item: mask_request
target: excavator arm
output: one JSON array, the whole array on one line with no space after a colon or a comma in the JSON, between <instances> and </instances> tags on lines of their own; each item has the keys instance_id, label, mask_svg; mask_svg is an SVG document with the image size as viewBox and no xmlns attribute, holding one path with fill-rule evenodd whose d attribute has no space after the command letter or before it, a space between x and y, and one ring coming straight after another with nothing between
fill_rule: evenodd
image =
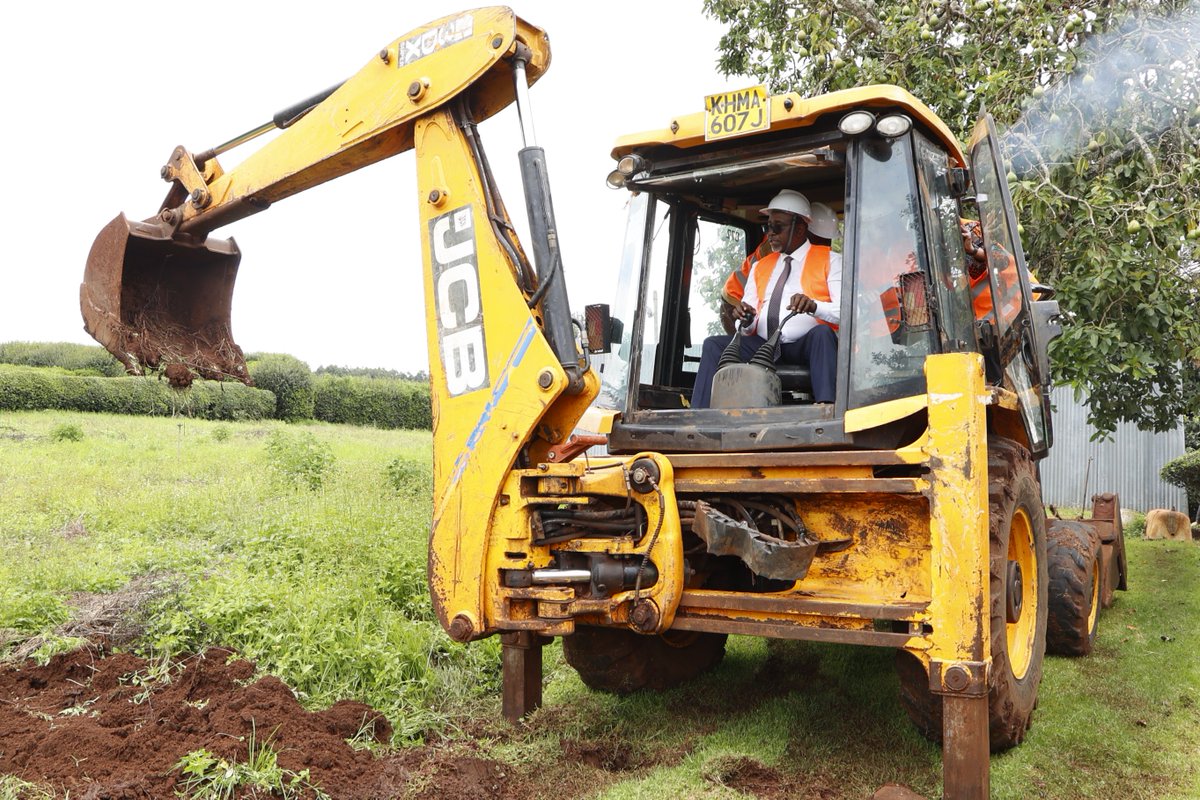
<instances>
[{"instance_id":1,"label":"excavator arm","mask_svg":"<svg viewBox=\"0 0 1200 800\"><path fill-rule=\"evenodd\" d=\"M135 372L163 367L174 384L187 384L196 375L249 381L243 355L230 334L230 304L240 253L233 240L208 236L214 229L267 208L283 198L409 149L416 150L433 416L434 512L429 551L430 592L441 622L456 640L465 641L522 624L494 603L496 554L522 550L530 535L527 509L508 489L515 473L553 461L598 390L599 381L582 358L571 323L542 151L528 142L520 154L535 264L526 257L495 188L475 125L515 101L526 124L527 86L544 72L551 60L547 36L505 8L486 8L444 18L393 41L345 83L281 120L287 129L228 172L216 160L227 146L196 154L177 147L161 174L172 185L158 214L138 223L119 216L100 233L89 256L80 300L87 330ZM257 130L229 143L242 144Z\"/></svg>"},{"instance_id":2,"label":"excavator arm","mask_svg":"<svg viewBox=\"0 0 1200 800\"><path fill-rule=\"evenodd\" d=\"M81 306L87 330L137 375L148 368L166 367L171 382L189 384L194 372L209 378L234 378L250 383L242 354L231 334L230 304L240 256L236 243L208 236L219 227L268 208L277 201L414 147L418 121L437 111L454 106L463 125L481 122L515 101L518 90L512 74L517 63L527 82L536 81L550 64L549 44L545 33L500 6L446 17L391 42L348 81L276 116L275 120L216 148L195 154L178 146L162 168L161 177L172 184L157 214L138 223L118 216L95 240L81 288ZM285 130L226 173L216 156L278 126ZM523 287L532 295L537 281L509 226L505 232L510 259ZM489 198L488 217L507 225L503 208ZM557 349L571 356L562 341Z\"/></svg>"},{"instance_id":3,"label":"excavator arm","mask_svg":"<svg viewBox=\"0 0 1200 800\"><path fill-rule=\"evenodd\" d=\"M516 17L506 8L490 8L447 17L393 41L325 99L305 111L279 135L226 174L213 164L206 154L193 155L177 147L163 173L183 190L172 192L168 199L188 199L172 209L178 216L178 233L197 236L264 209L276 201L413 148L417 120L454 101L464 102L478 123L510 105L516 99L511 60L522 57L528 82L539 79L551 62L546 33Z\"/></svg>"}]
</instances>

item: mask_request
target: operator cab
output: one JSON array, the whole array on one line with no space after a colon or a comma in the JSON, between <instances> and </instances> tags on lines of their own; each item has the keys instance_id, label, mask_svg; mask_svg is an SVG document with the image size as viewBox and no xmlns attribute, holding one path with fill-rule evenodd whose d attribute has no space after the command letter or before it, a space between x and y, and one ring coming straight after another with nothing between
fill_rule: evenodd
<instances>
[{"instance_id":1,"label":"operator cab","mask_svg":"<svg viewBox=\"0 0 1200 800\"><path fill-rule=\"evenodd\" d=\"M602 391L596 405L620 412L608 439L611 451L705 452L803 449L828 446L895 447L915 440L925 428L925 359L944 352L988 352L989 380L1020 395L1032 452L1046 451L1046 370L1035 355L1046 347L1022 320L1030 317L1028 285L1012 210L990 127L980 129L977 161L992 173L976 179L978 207L987 243L1020 260L1021 281L992 280L996 300L991 322L977 323L960 227L963 197L970 181L964 156L946 126L921 103L896 87L876 86L801 100L792 95L769 98L760 87L708 100L708 112L676 119L670 129L622 139L613 152L620 165L609 181L632 192L617 297L611 309L610 347L602 365ZM719 318L721 287L764 239L762 210L780 189L794 189L834 209L842 222L831 249L842 257L836 400L832 405L813 404L805 369L794 365L777 365L782 389L777 407L695 409L690 407L704 338L726 332Z\"/></svg>"}]
</instances>

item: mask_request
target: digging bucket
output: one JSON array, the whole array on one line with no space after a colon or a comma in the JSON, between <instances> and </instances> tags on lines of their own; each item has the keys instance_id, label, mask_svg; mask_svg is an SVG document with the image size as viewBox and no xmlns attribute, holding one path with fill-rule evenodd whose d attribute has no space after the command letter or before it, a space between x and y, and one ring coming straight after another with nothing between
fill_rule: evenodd
<instances>
[{"instance_id":1,"label":"digging bucket","mask_svg":"<svg viewBox=\"0 0 1200 800\"><path fill-rule=\"evenodd\" d=\"M130 222L122 213L100 231L90 251L79 296L86 331L122 362L130 373L143 374L145 370L163 368L173 385L188 385L196 374L209 379L236 379L250 384L243 353L233 339L231 328L231 302L241 254L234 241L210 238L200 243L173 237L171 227L156 221Z\"/></svg>"}]
</instances>

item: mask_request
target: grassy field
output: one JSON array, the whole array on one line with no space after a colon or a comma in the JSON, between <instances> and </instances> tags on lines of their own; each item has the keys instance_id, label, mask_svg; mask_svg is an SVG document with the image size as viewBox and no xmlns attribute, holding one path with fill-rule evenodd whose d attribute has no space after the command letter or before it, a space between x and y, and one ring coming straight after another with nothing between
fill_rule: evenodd
<instances>
[{"instance_id":1,"label":"grassy field","mask_svg":"<svg viewBox=\"0 0 1200 800\"><path fill-rule=\"evenodd\" d=\"M296 689L314 707L347 697L372 704L393 720L396 747L433 739L526 768L562 760L564 742L610 742L624 760L605 782L565 787L563 796L745 798L729 778L752 761L804 797L865 797L889 779L936 797L940 778L940 751L916 735L899 707L889 651L733 638L721 668L694 684L665 693L616 698L590 693L563 663L557 645L547 648L546 706L517 731L498 723L498 642L454 645L433 620L424 585L425 546L429 517L429 433L266 423L229 423L38 412L0 416L0 653L44 657L98 631L127 637L131 648L162 659L214 644L232 647ZM1130 540L1131 586L1102 618L1099 651L1087 661L1048 657L1038 711L1026 744L991 761L994 798L1200 798L1200 546Z\"/></svg>"}]
</instances>

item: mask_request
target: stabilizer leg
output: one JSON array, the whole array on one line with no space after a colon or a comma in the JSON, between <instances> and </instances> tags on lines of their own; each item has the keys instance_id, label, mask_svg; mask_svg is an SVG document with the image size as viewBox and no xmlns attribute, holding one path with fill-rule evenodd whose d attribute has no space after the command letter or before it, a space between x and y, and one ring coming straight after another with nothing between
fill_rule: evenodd
<instances>
[{"instance_id":1,"label":"stabilizer leg","mask_svg":"<svg viewBox=\"0 0 1200 800\"><path fill-rule=\"evenodd\" d=\"M501 634L502 652L502 714L511 723L515 723L539 707L542 702L542 648L545 642L538 634L526 630Z\"/></svg>"},{"instance_id":2,"label":"stabilizer leg","mask_svg":"<svg viewBox=\"0 0 1200 800\"><path fill-rule=\"evenodd\" d=\"M990 757L988 696L984 695L945 695L943 710L943 795L946 800L988 800Z\"/></svg>"}]
</instances>

